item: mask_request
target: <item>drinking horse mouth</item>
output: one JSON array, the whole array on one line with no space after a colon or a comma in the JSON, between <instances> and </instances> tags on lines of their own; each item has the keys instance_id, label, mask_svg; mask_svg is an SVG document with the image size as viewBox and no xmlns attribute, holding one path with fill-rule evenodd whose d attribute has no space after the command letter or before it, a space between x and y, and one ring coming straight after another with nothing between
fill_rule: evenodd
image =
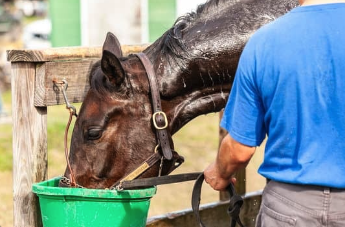
<instances>
[{"instance_id":1,"label":"drinking horse mouth","mask_svg":"<svg viewBox=\"0 0 345 227\"><path fill-rule=\"evenodd\" d=\"M59 187L63 187L65 188L72 187L71 182L71 180L65 176L62 176L59 182Z\"/></svg>"},{"instance_id":2,"label":"drinking horse mouth","mask_svg":"<svg viewBox=\"0 0 345 227\"><path fill-rule=\"evenodd\" d=\"M184 163L185 160L183 156L179 155L176 151L173 151L173 155L172 160L168 161L169 160L163 161L166 163L163 163L162 168L163 168L162 173L163 171L164 175L168 175L172 172L183 163ZM73 174L70 174L70 177L63 175L59 181L59 187L68 188L85 188L85 187L77 183L75 179ZM114 186L116 183L115 181Z\"/></svg>"}]
</instances>

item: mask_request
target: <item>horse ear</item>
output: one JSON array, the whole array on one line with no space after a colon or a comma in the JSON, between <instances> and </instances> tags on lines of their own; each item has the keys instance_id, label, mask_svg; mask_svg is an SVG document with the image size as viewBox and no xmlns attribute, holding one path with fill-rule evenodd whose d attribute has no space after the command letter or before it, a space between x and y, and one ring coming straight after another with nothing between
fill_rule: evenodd
<instances>
[{"instance_id":1,"label":"horse ear","mask_svg":"<svg viewBox=\"0 0 345 227\"><path fill-rule=\"evenodd\" d=\"M112 53L118 58L122 57L123 55L122 51L121 46L117 38L113 33L109 32L108 31L106 38L106 39L103 45L103 51L106 50Z\"/></svg>"},{"instance_id":2,"label":"horse ear","mask_svg":"<svg viewBox=\"0 0 345 227\"><path fill-rule=\"evenodd\" d=\"M125 74L121 64L120 61L115 54L107 50L103 50L101 62L101 68L103 72L107 77L112 85L117 86L121 85L125 77Z\"/></svg>"}]
</instances>

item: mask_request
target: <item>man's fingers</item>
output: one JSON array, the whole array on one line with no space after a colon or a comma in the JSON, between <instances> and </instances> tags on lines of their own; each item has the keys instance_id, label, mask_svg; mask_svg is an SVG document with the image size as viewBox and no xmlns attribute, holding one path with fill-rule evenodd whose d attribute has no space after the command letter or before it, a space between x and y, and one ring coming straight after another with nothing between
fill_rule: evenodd
<instances>
[{"instance_id":1,"label":"man's fingers","mask_svg":"<svg viewBox=\"0 0 345 227\"><path fill-rule=\"evenodd\" d=\"M237 183L237 179L234 177L232 178L231 179L232 183L235 185Z\"/></svg>"}]
</instances>

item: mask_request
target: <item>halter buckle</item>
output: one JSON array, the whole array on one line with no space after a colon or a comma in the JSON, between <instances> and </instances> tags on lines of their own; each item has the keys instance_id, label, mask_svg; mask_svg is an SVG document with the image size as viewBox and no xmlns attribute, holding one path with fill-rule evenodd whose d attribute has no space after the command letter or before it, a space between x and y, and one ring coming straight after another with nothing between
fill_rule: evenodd
<instances>
[{"instance_id":1,"label":"halter buckle","mask_svg":"<svg viewBox=\"0 0 345 227\"><path fill-rule=\"evenodd\" d=\"M158 111L154 113L152 117L153 119L153 123L155 128L159 130L161 130L167 128L168 124L168 122L167 117L165 113L161 111ZM163 115L165 124L163 124L165 125L161 127L159 126L158 125L156 121L156 116L158 115Z\"/></svg>"}]
</instances>

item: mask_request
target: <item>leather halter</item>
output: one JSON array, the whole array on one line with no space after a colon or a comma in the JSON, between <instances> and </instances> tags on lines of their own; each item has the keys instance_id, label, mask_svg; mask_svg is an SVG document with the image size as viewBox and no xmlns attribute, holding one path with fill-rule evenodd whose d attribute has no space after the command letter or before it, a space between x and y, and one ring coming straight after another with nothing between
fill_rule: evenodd
<instances>
[{"instance_id":1,"label":"leather halter","mask_svg":"<svg viewBox=\"0 0 345 227\"><path fill-rule=\"evenodd\" d=\"M137 53L136 55L142 63L146 71L147 76L149 81L152 101L153 114L152 119L156 132L158 143L162 150L164 158L168 160L171 160L173 156L172 153L172 149L170 143L170 136L167 130L168 125L168 121L165 113L162 111L160 95L154 70L152 64L148 58L144 53Z\"/></svg>"},{"instance_id":2,"label":"leather halter","mask_svg":"<svg viewBox=\"0 0 345 227\"><path fill-rule=\"evenodd\" d=\"M148 78L150 89L152 104L152 108L153 112L152 116L152 120L156 133L157 146L156 146L154 154L144 161L141 165L124 177L111 186L111 190L112 189L122 190L123 182L127 182L133 180L137 178L159 161L161 161L159 175L160 178L163 163L164 159L167 160L173 160L173 144L169 141L172 141L170 134L167 129L169 125L168 124L168 120L165 113L162 110L160 95L155 74L152 63L144 53L136 53L135 55L138 57L144 67ZM182 162L173 165L172 170L168 174L182 164ZM162 156L160 153L157 148L160 148L162 152Z\"/></svg>"}]
</instances>

